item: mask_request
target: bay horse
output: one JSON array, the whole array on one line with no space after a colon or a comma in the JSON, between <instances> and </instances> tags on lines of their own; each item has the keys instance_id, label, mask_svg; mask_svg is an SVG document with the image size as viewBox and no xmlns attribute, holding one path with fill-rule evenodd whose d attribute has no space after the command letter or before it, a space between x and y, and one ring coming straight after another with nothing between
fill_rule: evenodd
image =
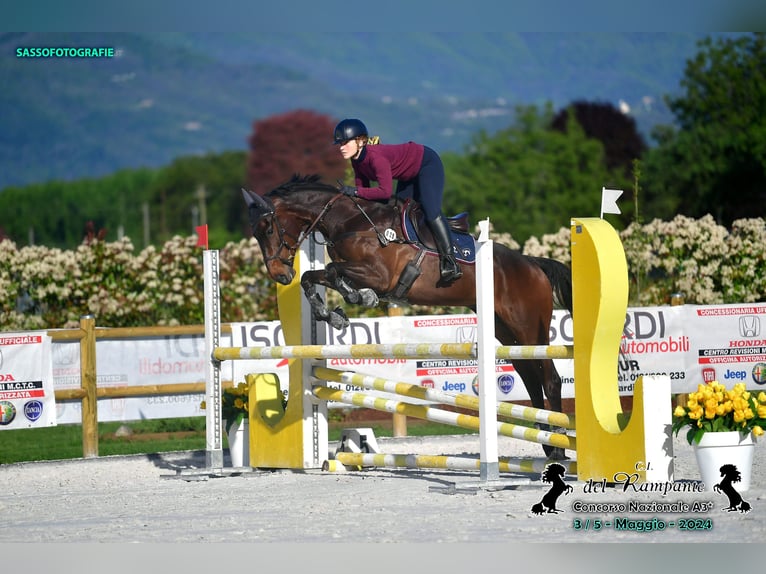
<instances>
[{"instance_id":1,"label":"bay horse","mask_svg":"<svg viewBox=\"0 0 766 574\"><path fill-rule=\"evenodd\" d=\"M315 287L319 285L338 291L347 303L372 307L383 301L432 306L461 306L476 309L475 264L462 261L463 276L448 285L440 283L439 259L435 249L426 249L421 242L407 239L403 206L397 199L384 203L344 195L333 185L319 181L319 176L296 177L262 196L243 189L253 235L258 241L268 273L273 280L284 285L291 283L295 275L293 264L300 243L316 230L323 235L331 262L323 269L306 271L302 274L301 285L317 320L329 322L336 329L348 326L348 319L340 307L330 310ZM493 243L496 338L504 345L549 345L549 331L554 303L572 310L571 269L559 261L524 255L501 244ZM514 366L521 377L534 407L544 408L544 397L548 398L551 411L561 411L561 380L551 359L517 361ZM564 449L542 445L549 458L565 459ZM420 233L428 234L425 224Z\"/></svg>"}]
</instances>

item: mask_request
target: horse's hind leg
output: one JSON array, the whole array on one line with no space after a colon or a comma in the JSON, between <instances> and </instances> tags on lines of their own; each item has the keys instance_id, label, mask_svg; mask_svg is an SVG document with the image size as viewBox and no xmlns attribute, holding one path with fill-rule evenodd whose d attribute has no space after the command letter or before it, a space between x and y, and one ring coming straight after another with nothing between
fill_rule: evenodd
<instances>
[{"instance_id":1,"label":"horse's hind leg","mask_svg":"<svg viewBox=\"0 0 766 574\"><path fill-rule=\"evenodd\" d=\"M517 360L514 364L515 369L524 382L533 407L545 410L545 396L547 396L549 405L548 410L561 412L561 403L560 380L550 359L544 360ZM544 444L542 447L547 457L554 460L562 460L567 458L564 448ZM554 432L562 432L561 429L553 429L546 423L536 423L536 427L542 430Z\"/></svg>"}]
</instances>

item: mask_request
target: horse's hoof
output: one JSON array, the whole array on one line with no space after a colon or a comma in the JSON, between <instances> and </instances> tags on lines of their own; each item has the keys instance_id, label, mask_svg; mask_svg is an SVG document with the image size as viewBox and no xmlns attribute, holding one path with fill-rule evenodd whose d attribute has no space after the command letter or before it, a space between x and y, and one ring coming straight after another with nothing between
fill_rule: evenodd
<instances>
[{"instance_id":1,"label":"horse's hoof","mask_svg":"<svg viewBox=\"0 0 766 574\"><path fill-rule=\"evenodd\" d=\"M369 288L365 288L358 291L358 292L361 297L361 302L363 306L371 308L373 307L377 307L379 303L379 299L375 291Z\"/></svg>"},{"instance_id":2,"label":"horse's hoof","mask_svg":"<svg viewBox=\"0 0 766 574\"><path fill-rule=\"evenodd\" d=\"M543 449L546 455L549 460L568 460L564 449L558 447L554 447L547 445L543 445Z\"/></svg>"},{"instance_id":3,"label":"horse's hoof","mask_svg":"<svg viewBox=\"0 0 766 574\"><path fill-rule=\"evenodd\" d=\"M356 305L361 303L362 299L361 295L359 291L352 291L344 296L345 303Z\"/></svg>"},{"instance_id":4,"label":"horse's hoof","mask_svg":"<svg viewBox=\"0 0 766 574\"><path fill-rule=\"evenodd\" d=\"M341 307L337 307L329 314L329 322L332 327L338 330L348 327L350 325L350 321L345 313Z\"/></svg>"}]
</instances>

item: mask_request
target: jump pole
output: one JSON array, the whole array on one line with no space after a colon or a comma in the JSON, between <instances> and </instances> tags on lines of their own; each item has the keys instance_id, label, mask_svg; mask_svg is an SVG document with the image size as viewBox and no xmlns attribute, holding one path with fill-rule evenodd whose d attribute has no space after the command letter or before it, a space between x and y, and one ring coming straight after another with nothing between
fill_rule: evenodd
<instances>
[{"instance_id":1,"label":"jump pole","mask_svg":"<svg viewBox=\"0 0 766 574\"><path fill-rule=\"evenodd\" d=\"M214 358L220 361L227 360L277 359L380 359L469 358L473 359L477 358L476 343L411 343L373 344L331 345L293 345L262 347L220 347L215 349L213 353ZM497 359L521 360L528 359L572 359L574 354L572 345L530 345L528 346L496 346L495 355Z\"/></svg>"},{"instance_id":2,"label":"jump pole","mask_svg":"<svg viewBox=\"0 0 766 574\"><path fill-rule=\"evenodd\" d=\"M478 411L480 407L479 399L475 396L458 393L449 393L413 384L385 379L371 375L350 371L340 371L332 368L316 367L312 371L318 380L339 382L367 389L396 395L400 395L428 402L445 404L461 408ZM497 402L496 407L497 414L510 419L548 424L554 426L574 430L574 417L564 413L531 407L527 407L507 402Z\"/></svg>"},{"instance_id":3,"label":"jump pole","mask_svg":"<svg viewBox=\"0 0 766 574\"><path fill-rule=\"evenodd\" d=\"M334 401L355 406L388 412L393 414L397 413L431 421L481 432L482 423L485 419L484 415L477 416L457 413L440 409L426 405L418 405L398 400L374 396L365 393L333 389L326 386L316 386L313 390L315 396L326 401ZM505 436L571 450L576 450L576 438L563 434L550 432L504 422L498 422L495 416L495 427L492 431L496 443L499 434Z\"/></svg>"}]
</instances>

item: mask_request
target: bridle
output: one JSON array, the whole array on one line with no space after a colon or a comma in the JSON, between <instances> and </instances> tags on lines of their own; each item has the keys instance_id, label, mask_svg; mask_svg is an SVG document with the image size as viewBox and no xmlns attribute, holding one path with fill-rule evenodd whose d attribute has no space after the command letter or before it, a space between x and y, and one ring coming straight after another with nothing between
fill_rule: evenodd
<instances>
[{"instance_id":1,"label":"bridle","mask_svg":"<svg viewBox=\"0 0 766 574\"><path fill-rule=\"evenodd\" d=\"M271 261L276 260L289 267L293 266L295 257L302 243L315 231L322 220L332 206L343 195L336 195L329 200L307 228L297 236L287 231L276 216L276 212L273 206L263 200L263 206L254 203L249 206L249 212L253 234L255 237L255 227L266 218L270 218L269 224L272 229L276 228L279 240L279 244L275 254L270 256L264 256L264 263L268 264ZM282 256L283 250L287 250L289 256L286 258ZM287 242L286 237L292 240L292 244ZM255 209L256 216L252 217ZM328 240L327 244L331 244Z\"/></svg>"}]
</instances>

